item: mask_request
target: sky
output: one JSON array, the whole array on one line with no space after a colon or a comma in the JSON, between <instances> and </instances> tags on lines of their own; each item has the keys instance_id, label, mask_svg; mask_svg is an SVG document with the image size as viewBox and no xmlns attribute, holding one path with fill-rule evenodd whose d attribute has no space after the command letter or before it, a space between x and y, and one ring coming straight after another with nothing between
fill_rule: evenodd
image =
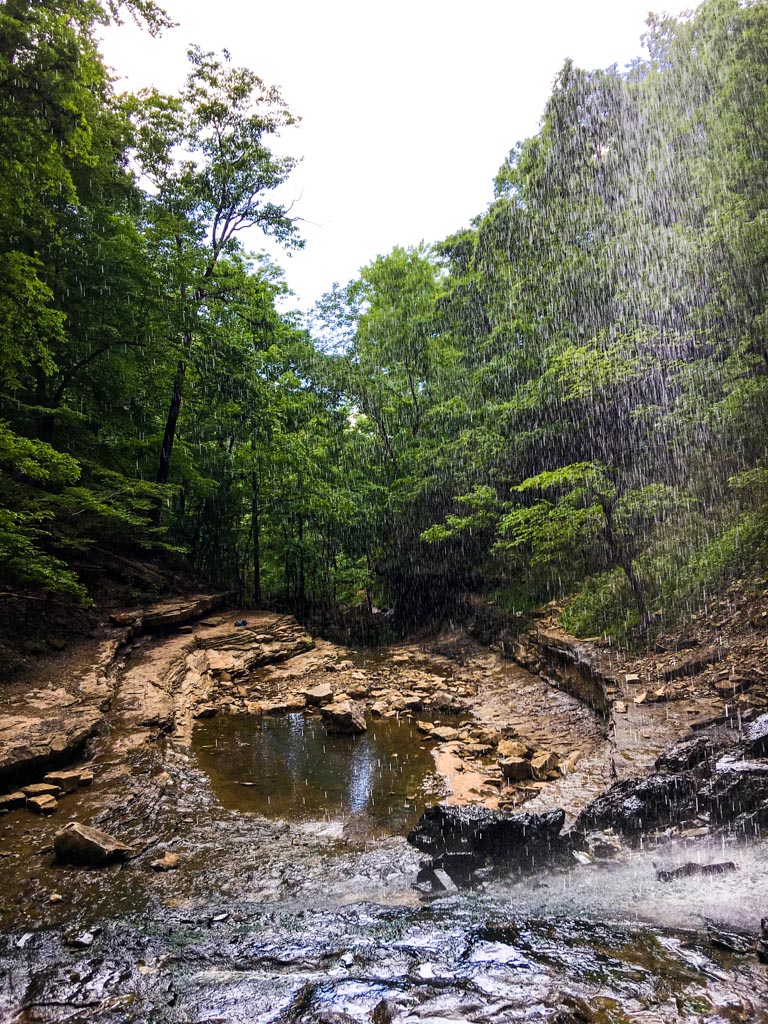
<instances>
[{"instance_id":1,"label":"sky","mask_svg":"<svg viewBox=\"0 0 768 1024\"><path fill-rule=\"evenodd\" d=\"M443 239L485 210L492 197L494 176L513 144L535 133L555 76L568 56L585 68L623 66L643 52L641 39L649 9L664 12L646 0L274 0L160 0L178 26L157 39L129 24L106 30L101 51L119 79L118 87L131 90L151 85L173 93L186 77L186 47L194 42L210 50L228 49L235 63L252 68L268 85L277 85L301 125L287 129L273 149L302 159L278 197L291 203L307 247L290 256L255 231L242 240L250 250L266 249L282 267L294 295L288 305L306 310L336 282L346 284L363 265L394 248Z\"/></svg>"}]
</instances>

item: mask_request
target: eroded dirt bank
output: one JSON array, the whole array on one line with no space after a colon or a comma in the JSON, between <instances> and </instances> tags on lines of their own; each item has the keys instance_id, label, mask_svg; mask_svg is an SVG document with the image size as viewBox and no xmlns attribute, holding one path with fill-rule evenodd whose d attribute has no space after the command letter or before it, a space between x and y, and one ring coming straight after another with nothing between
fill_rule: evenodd
<instances>
[{"instance_id":1,"label":"eroded dirt bank","mask_svg":"<svg viewBox=\"0 0 768 1024\"><path fill-rule=\"evenodd\" d=\"M349 701L365 710L369 721L408 715L435 756L446 801L522 810L564 807L570 820L616 779L640 775L689 722L719 709L692 699L634 703L607 716L458 634L366 654L313 640L290 618L258 613L236 627L236 615L213 613L162 636L133 635L125 624L98 682L97 720L71 766L93 772L93 784L60 795L50 817L16 806L0 818L4 979L0 1012L7 1020L330 1021L520 1020L572 1022L762 1020L763 969L754 958L713 948L702 929L703 917L749 932L757 927L756 901L768 900L768 883L761 859L729 840L726 855L738 862L739 878L681 879L661 892L651 858L636 850L604 863L569 866L525 880L480 874L465 892L416 885L422 856L399 836L369 835L350 820L277 820L229 809L221 804L190 746L195 720L221 715L263 716L303 711L318 716ZM98 826L133 847L128 862L96 870L58 865L52 855L52 837L70 818ZM51 695L62 689L72 697L72 679L64 672L33 699L69 720ZM682 857L700 857L702 837L679 837ZM5 691L8 713L22 709L23 691ZM47 764L27 767L19 783L42 779ZM167 852L179 858L171 871L152 868Z\"/></svg>"}]
</instances>

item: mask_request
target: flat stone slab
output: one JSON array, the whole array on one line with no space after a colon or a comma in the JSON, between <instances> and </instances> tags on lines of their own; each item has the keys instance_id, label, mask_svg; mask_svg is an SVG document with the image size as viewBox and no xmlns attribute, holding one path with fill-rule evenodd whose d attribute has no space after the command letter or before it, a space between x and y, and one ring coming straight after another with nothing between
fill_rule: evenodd
<instances>
[{"instance_id":1,"label":"flat stone slab","mask_svg":"<svg viewBox=\"0 0 768 1024\"><path fill-rule=\"evenodd\" d=\"M95 828L76 822L71 822L54 836L53 844L57 859L63 863L86 866L101 866L108 863L127 860L135 852L131 846L123 843L107 833Z\"/></svg>"}]
</instances>

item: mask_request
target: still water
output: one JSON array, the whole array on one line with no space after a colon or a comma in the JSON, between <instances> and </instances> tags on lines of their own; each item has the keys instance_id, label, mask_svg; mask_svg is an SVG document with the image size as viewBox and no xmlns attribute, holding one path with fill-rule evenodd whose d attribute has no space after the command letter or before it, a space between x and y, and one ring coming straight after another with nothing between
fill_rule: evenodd
<instances>
[{"instance_id":1,"label":"still water","mask_svg":"<svg viewBox=\"0 0 768 1024\"><path fill-rule=\"evenodd\" d=\"M370 833L405 833L415 824L425 807L441 795L441 785L430 750L410 719L369 719L367 732L358 736L329 735L318 718L296 713L277 717L223 716L198 722L193 737L193 749L199 765L210 777L214 792L223 805L229 809L295 821L344 821Z\"/></svg>"}]
</instances>

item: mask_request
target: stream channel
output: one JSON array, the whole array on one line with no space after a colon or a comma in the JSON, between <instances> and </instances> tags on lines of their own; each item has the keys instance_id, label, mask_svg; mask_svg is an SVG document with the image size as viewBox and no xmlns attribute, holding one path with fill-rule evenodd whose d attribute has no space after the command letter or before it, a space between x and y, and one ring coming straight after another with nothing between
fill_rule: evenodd
<instances>
[{"instance_id":1,"label":"stream channel","mask_svg":"<svg viewBox=\"0 0 768 1024\"><path fill-rule=\"evenodd\" d=\"M478 872L467 888L418 883L423 856L404 838L424 809L442 798L458 800L464 776L484 771L483 759L450 772L451 749L438 751L414 725L424 715L401 712L370 718L363 736L328 736L318 716L290 708L290 695L305 681L362 679L375 696L407 667L414 687L425 673L463 696L464 712L428 715L432 723L478 722L488 729L513 721L531 737L548 731L553 746L581 748L583 769L528 794L528 806L580 805L605 786L613 756L629 774L669 738L648 719L620 750L595 715L572 698L478 646L403 646L368 659L325 646L249 672L255 691L225 701L277 695L289 708L272 714L205 712L186 733L182 715L158 731L120 698L175 640L160 639L134 644L112 705L110 727L89 746L87 765L96 774L94 785L68 795L49 819L16 809L0 820L2 886L0 1020L10 1022L293 1022L430 1024L517 1021L580 1024L767 1022L766 968L753 957L717 948L708 940L706 924L754 934L768 907L768 848L703 838L679 851L661 850L666 860L734 860L737 873L657 882L658 850L630 849L614 860L532 873ZM59 865L51 853L52 836L70 818L96 825L134 846L137 856L123 864L91 869ZM177 870L154 871L150 863L164 850L179 854ZM498 788L481 786L474 799L498 803Z\"/></svg>"}]
</instances>

